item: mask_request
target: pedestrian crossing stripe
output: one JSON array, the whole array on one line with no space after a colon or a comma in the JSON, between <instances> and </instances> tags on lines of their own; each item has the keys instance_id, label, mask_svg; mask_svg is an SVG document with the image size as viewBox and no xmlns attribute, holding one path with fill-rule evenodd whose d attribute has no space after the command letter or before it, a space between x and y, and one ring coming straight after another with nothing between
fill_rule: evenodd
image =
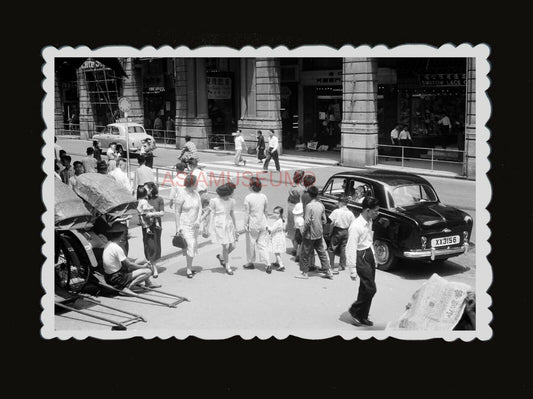
<instances>
[{"instance_id":1,"label":"pedestrian crossing stripe","mask_svg":"<svg viewBox=\"0 0 533 399\"><path fill-rule=\"evenodd\" d=\"M287 161L283 160L285 161L280 161L280 168L285 169L308 169L320 167L326 167L331 165L306 163L294 161ZM244 166L236 166L233 161L222 161L206 164L209 165L224 165L224 167L229 164L229 167L238 168L241 170ZM246 168L250 167L256 169L263 169L263 163L251 162L247 162ZM269 168L273 167L275 164L272 160L269 165Z\"/></svg>"}]
</instances>

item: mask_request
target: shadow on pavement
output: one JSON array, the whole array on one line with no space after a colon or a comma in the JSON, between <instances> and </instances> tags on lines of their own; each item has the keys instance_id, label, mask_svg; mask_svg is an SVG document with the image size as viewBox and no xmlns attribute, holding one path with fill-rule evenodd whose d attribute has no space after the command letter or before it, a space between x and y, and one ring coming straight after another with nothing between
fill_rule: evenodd
<instances>
[{"instance_id":1,"label":"shadow on pavement","mask_svg":"<svg viewBox=\"0 0 533 399\"><path fill-rule=\"evenodd\" d=\"M468 272L471 268L467 266L463 266L454 262L449 260L442 262L433 263L427 262L415 261L399 260L395 269L389 272L390 273L402 278L410 280L424 280L428 279L435 273L442 277L451 276L461 274Z\"/></svg>"},{"instance_id":2,"label":"shadow on pavement","mask_svg":"<svg viewBox=\"0 0 533 399\"><path fill-rule=\"evenodd\" d=\"M177 275L185 277L187 277L186 274L187 269L185 265L184 267L178 269L174 274ZM195 275L203 271L204 269L203 267L199 266L193 266L191 269Z\"/></svg>"},{"instance_id":3,"label":"shadow on pavement","mask_svg":"<svg viewBox=\"0 0 533 399\"><path fill-rule=\"evenodd\" d=\"M339 317L339 321L343 322L350 325L355 329L360 330L384 330L386 326L386 325L379 323L374 323L374 325L370 327L368 326L356 326L352 323L352 319L351 316L348 311L344 311Z\"/></svg>"}]
</instances>

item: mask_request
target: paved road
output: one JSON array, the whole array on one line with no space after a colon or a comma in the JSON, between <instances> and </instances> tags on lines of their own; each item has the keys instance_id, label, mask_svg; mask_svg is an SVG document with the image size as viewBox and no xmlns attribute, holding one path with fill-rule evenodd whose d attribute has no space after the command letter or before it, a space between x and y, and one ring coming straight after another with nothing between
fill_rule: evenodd
<instances>
[{"instance_id":1,"label":"paved road","mask_svg":"<svg viewBox=\"0 0 533 399\"><path fill-rule=\"evenodd\" d=\"M355 300L359 282L354 283L345 271L330 281L317 274L306 280L299 279L298 266L288 253L282 256L288 270L267 275L261 264L254 271L241 268L245 261L244 236L230 258L230 263L236 272L234 276L226 275L214 256L220 251L219 246L200 237L200 252L194 262L194 269L200 272L191 280L185 277L185 260L180 251L170 245L174 229L173 214L166 201L167 210L163 222L163 258L158 264L160 275L158 280L166 290L189 298L190 302L182 303L175 309L123 297L111 298L100 297L102 302L144 315L149 322L131 325L128 330L171 330L180 335L199 334L205 337L239 334L245 337L274 335L281 339L290 333L305 337L329 336L338 333L360 330L345 321L347 308ZM387 323L400 317L412 293L435 272L451 281L463 282L476 287L476 251L474 247L470 252L438 265L409 261L400 262L396 272L376 272L378 292L373 302L370 317L375 323L374 329L384 329ZM472 215L476 226L475 200L475 182L429 176L443 202L460 207ZM202 153L201 160L205 171L237 173L243 171L254 172L260 167L251 158L246 167L233 167L231 155ZM110 325L69 311L55 317L55 328L59 330L109 330ZM281 160L282 171L290 174L299 167L316 172L318 185L324 184L330 175L347 168ZM269 173L263 190L269 199L269 208L279 205L286 207L287 188L277 173ZM139 257L143 254L141 228L135 225L131 227L130 256ZM157 166L171 166L176 156L176 150L158 149ZM238 226L242 225L242 202L249 189L239 186L234 196L238 206L237 212ZM69 154L76 154L75 148L80 144L59 141ZM161 194L166 195L168 188L162 187Z\"/></svg>"}]
</instances>

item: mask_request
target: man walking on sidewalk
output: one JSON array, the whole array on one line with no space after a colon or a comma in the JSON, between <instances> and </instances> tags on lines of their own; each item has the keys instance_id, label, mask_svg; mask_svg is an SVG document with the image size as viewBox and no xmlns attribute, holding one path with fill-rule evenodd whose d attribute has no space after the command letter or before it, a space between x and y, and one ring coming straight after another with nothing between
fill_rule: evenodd
<instances>
[{"instance_id":1,"label":"man walking on sidewalk","mask_svg":"<svg viewBox=\"0 0 533 399\"><path fill-rule=\"evenodd\" d=\"M274 131L270 129L270 133L269 145L267 151L267 156L264 163L263 167L264 171L268 171L268 168L270 160L274 159L276 169L279 173L280 171L279 157L278 150L278 139L275 135Z\"/></svg>"},{"instance_id":2,"label":"man walking on sidewalk","mask_svg":"<svg viewBox=\"0 0 533 399\"><path fill-rule=\"evenodd\" d=\"M241 130L236 130L238 131L232 134L235 136L235 156L234 160L235 166L240 166L240 162L243 162L244 166L246 166L246 160L243 160L242 155L243 147L246 147L245 141L241 135Z\"/></svg>"},{"instance_id":3,"label":"man walking on sidewalk","mask_svg":"<svg viewBox=\"0 0 533 399\"><path fill-rule=\"evenodd\" d=\"M368 195L362 202L362 211L358 218L351 223L348 233L348 241L346 247L346 263L350 270L350 277L355 281L358 275L360 279L360 283L357 300L350 307L349 312L353 319L352 321L354 325L359 326L363 325L372 326L373 324L368 318L372 300L376 292L375 275L376 264L373 246L373 238L372 221L378 216L379 210L379 203L377 199Z\"/></svg>"}]
</instances>

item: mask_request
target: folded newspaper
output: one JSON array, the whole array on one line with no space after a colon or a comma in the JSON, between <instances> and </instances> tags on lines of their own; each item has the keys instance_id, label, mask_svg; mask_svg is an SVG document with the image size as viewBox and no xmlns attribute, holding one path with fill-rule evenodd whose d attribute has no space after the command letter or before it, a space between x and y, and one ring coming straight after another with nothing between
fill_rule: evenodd
<instances>
[{"instance_id":1,"label":"folded newspaper","mask_svg":"<svg viewBox=\"0 0 533 399\"><path fill-rule=\"evenodd\" d=\"M436 274L433 274L430 279L423 284L413 295L407 309L398 321L388 322L387 329L396 330L452 330L457 324L461 318L465 309L467 293L473 289L467 284L455 282L450 282Z\"/></svg>"}]
</instances>

